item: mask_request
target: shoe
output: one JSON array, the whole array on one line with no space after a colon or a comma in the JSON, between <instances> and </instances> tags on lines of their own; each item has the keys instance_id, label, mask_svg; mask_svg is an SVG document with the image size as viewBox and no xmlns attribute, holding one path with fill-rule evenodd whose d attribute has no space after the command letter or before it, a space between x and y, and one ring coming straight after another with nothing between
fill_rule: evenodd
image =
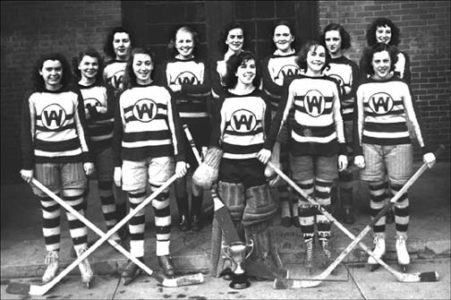
<instances>
[{"instance_id":1,"label":"shoe","mask_svg":"<svg viewBox=\"0 0 451 300\"><path fill-rule=\"evenodd\" d=\"M385 234L383 233L375 233L373 242L375 246L375 247L372 252L373 252L376 257L380 258L384 255L386 250L385 243ZM371 256L368 257L368 262L371 266L371 271L372 271L376 270L379 266L379 265L375 259Z\"/></svg>"},{"instance_id":2,"label":"shoe","mask_svg":"<svg viewBox=\"0 0 451 300\"><path fill-rule=\"evenodd\" d=\"M181 215L180 217L180 221L178 225L180 230L184 232L188 231L190 228L189 220L188 219L186 215Z\"/></svg>"},{"instance_id":3,"label":"shoe","mask_svg":"<svg viewBox=\"0 0 451 300\"><path fill-rule=\"evenodd\" d=\"M127 264L123 270L121 274L121 278L123 279L123 284L126 285L130 284L133 281L141 274L142 270L134 263L130 260L128 260ZM138 259L141 260L143 263L143 259L141 258Z\"/></svg>"},{"instance_id":4,"label":"shoe","mask_svg":"<svg viewBox=\"0 0 451 300\"><path fill-rule=\"evenodd\" d=\"M406 237L398 235L396 239L396 251L397 255L398 263L403 271L403 272L407 272L407 267L410 263L410 258L406 245Z\"/></svg>"},{"instance_id":5,"label":"shoe","mask_svg":"<svg viewBox=\"0 0 451 300\"><path fill-rule=\"evenodd\" d=\"M386 224L393 224L394 222L395 217L394 216L394 212L392 208L388 210L386 214Z\"/></svg>"},{"instance_id":6,"label":"shoe","mask_svg":"<svg viewBox=\"0 0 451 300\"><path fill-rule=\"evenodd\" d=\"M196 232L200 231L202 227L201 220L200 216L196 215L193 215L191 221L191 229Z\"/></svg>"},{"instance_id":7,"label":"shoe","mask_svg":"<svg viewBox=\"0 0 451 300\"><path fill-rule=\"evenodd\" d=\"M86 285L87 288L90 288L91 285L93 280L94 275L89 262L87 258L86 258L78 265L81 275L82 283ZM77 257L81 256L87 249L87 247L81 247L76 249L76 251Z\"/></svg>"},{"instance_id":8,"label":"shoe","mask_svg":"<svg viewBox=\"0 0 451 300\"><path fill-rule=\"evenodd\" d=\"M343 222L346 224L354 224L355 222L355 218L352 212L351 208L346 207L346 208L343 209L343 214L342 219L343 217Z\"/></svg>"},{"instance_id":9,"label":"shoe","mask_svg":"<svg viewBox=\"0 0 451 300\"><path fill-rule=\"evenodd\" d=\"M159 266L163 269L164 274L169 278L174 277L175 273L174 269L175 271L174 265L172 259L172 257L168 255L164 255L160 256L157 256Z\"/></svg>"},{"instance_id":10,"label":"shoe","mask_svg":"<svg viewBox=\"0 0 451 300\"><path fill-rule=\"evenodd\" d=\"M290 227L292 225L292 221L290 217L286 216L288 217L282 217L281 220L281 225L285 227Z\"/></svg>"},{"instance_id":11,"label":"shoe","mask_svg":"<svg viewBox=\"0 0 451 300\"><path fill-rule=\"evenodd\" d=\"M48 251L48 252L45 258L45 263L47 267L42 277L42 281L44 284L49 282L50 281L55 277L58 272L59 268L59 256L58 251Z\"/></svg>"}]
</instances>

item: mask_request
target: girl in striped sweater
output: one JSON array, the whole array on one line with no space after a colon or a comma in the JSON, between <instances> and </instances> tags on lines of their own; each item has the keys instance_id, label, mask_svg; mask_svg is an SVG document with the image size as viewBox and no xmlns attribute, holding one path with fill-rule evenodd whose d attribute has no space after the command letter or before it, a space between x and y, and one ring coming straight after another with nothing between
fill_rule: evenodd
<instances>
[{"instance_id":1,"label":"girl in striped sweater","mask_svg":"<svg viewBox=\"0 0 451 300\"><path fill-rule=\"evenodd\" d=\"M358 87L357 94L357 136L354 140L356 153L355 164L361 168L361 179L369 182L371 215L375 217L384 206L385 193L393 195L402 188L412 174L413 160L413 152L407 124L407 120L412 123L419 144L423 152L423 160L430 168L435 162L435 155L429 151L426 145L417 119L408 85L404 82L393 72L398 58L396 48L384 43L380 43L365 51L363 59L367 68L361 70L370 77ZM409 221L409 200L406 192L395 204L396 247L398 262L404 270L410 262L410 258L406 248L407 232ZM375 247L374 252L379 258L385 254L385 215L373 226ZM373 270L378 266L373 258L369 256L368 263L372 265ZM387 175L390 188L386 193L385 179Z\"/></svg>"},{"instance_id":2,"label":"girl in striped sweater","mask_svg":"<svg viewBox=\"0 0 451 300\"><path fill-rule=\"evenodd\" d=\"M165 87L156 85L151 77L155 62L149 49L136 48L132 52L127 64L125 75L126 89L121 95L115 113L114 133L113 140L114 180L117 186L121 186L124 191L128 192L130 209L136 207L146 198L146 189L149 183L151 192L157 189L173 175L174 171L179 177L183 177L187 171L187 165L185 161L183 131L172 93ZM152 203L155 216L156 238L156 253L158 261L166 276L173 277L175 272L170 254L171 220L169 190L164 190ZM144 260L145 211L142 210L129 221L130 243L130 254L141 260ZM126 282L131 278L135 277L142 271L133 262L129 261L122 274Z\"/></svg>"},{"instance_id":3,"label":"girl in striped sweater","mask_svg":"<svg viewBox=\"0 0 451 300\"><path fill-rule=\"evenodd\" d=\"M83 100L80 94L69 87L71 77L70 67L66 59L60 54L51 54L40 57L33 71L34 91L25 98L22 114L21 143L22 153L22 167L20 171L21 176L25 181L30 182L33 176L56 194L60 194L65 201L84 216L84 195L86 188L86 175L90 175L93 171L94 166L88 152L88 144L85 131L86 125ZM53 200L37 188L33 187L34 194L40 198L43 220L43 231L47 252L45 260L47 267L41 279L45 283L51 281L59 270L60 230L60 206ZM87 250L87 228L70 213L66 212L69 223L69 228L77 257ZM79 265L83 283L89 286L94 274L86 258Z\"/></svg>"}]
</instances>

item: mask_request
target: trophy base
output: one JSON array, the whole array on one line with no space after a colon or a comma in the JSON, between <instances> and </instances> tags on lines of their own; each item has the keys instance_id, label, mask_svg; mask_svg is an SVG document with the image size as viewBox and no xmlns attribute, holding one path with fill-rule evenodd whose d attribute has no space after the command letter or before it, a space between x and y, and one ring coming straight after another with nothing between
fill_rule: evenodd
<instances>
[{"instance_id":1,"label":"trophy base","mask_svg":"<svg viewBox=\"0 0 451 300\"><path fill-rule=\"evenodd\" d=\"M250 285L250 283L246 274L245 273L241 274L237 274L233 273L232 278L232 280L228 287L230 287L234 289L241 289L248 288Z\"/></svg>"}]
</instances>

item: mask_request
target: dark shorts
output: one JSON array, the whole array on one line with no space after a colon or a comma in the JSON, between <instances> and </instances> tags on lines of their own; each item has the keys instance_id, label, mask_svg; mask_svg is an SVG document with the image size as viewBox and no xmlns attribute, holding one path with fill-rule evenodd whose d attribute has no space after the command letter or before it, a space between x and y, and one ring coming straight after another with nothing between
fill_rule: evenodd
<instances>
[{"instance_id":1,"label":"dark shorts","mask_svg":"<svg viewBox=\"0 0 451 300\"><path fill-rule=\"evenodd\" d=\"M266 183L266 177L264 176L264 172L265 166L258 159L254 158L252 159L238 160L226 159L222 159L219 170L219 180L221 181L235 183L242 183L245 188L262 185Z\"/></svg>"}]
</instances>

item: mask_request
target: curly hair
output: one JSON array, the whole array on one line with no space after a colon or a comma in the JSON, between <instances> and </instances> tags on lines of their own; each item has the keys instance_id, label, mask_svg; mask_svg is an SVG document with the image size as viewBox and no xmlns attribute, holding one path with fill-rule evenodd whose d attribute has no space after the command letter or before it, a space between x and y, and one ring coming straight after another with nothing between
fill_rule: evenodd
<instances>
[{"instance_id":1,"label":"curly hair","mask_svg":"<svg viewBox=\"0 0 451 300\"><path fill-rule=\"evenodd\" d=\"M390 45L398 46L400 42L400 31L399 29L390 19L386 18L377 18L369 27L366 32L366 37L368 46L373 46L378 43L376 39L376 31L378 27L382 27L387 26L391 28L391 38L389 44Z\"/></svg>"},{"instance_id":2,"label":"curly hair","mask_svg":"<svg viewBox=\"0 0 451 300\"><path fill-rule=\"evenodd\" d=\"M372 66L372 60L375 53L384 51L388 52L391 60L390 71L392 71L395 69L395 65L398 59L398 51L395 45L388 45L384 43L378 43L364 50L361 62L361 71L365 74L372 75L374 74L374 70Z\"/></svg>"},{"instance_id":3,"label":"curly hair","mask_svg":"<svg viewBox=\"0 0 451 300\"><path fill-rule=\"evenodd\" d=\"M45 54L40 57L36 62L33 68L32 75L32 79L33 85L36 90L41 91L45 90L45 83L43 78L39 72L42 70L45 61L49 60L60 61L62 69L62 74L61 83L63 88L66 88L72 81L72 74L70 69L70 65L68 61L65 56L60 53L51 53L49 54Z\"/></svg>"},{"instance_id":4,"label":"curly hair","mask_svg":"<svg viewBox=\"0 0 451 300\"><path fill-rule=\"evenodd\" d=\"M85 50L80 52L79 52L78 56L74 57L72 61L73 69L73 71L76 76L77 80L81 80L81 72L78 67L80 63L86 55L87 56L92 57L97 59L98 67L98 69L95 80L95 85L101 85L103 82L103 75L104 62L102 57L98 51L93 48L89 48Z\"/></svg>"},{"instance_id":5,"label":"curly hair","mask_svg":"<svg viewBox=\"0 0 451 300\"><path fill-rule=\"evenodd\" d=\"M106 55L112 59L114 59L116 56L113 45L114 35L117 33L124 33L128 34L130 41L130 48L133 48L134 44L133 43L133 39L131 34L128 30L123 27L114 27L108 35L104 45L103 50Z\"/></svg>"},{"instance_id":6,"label":"curly hair","mask_svg":"<svg viewBox=\"0 0 451 300\"><path fill-rule=\"evenodd\" d=\"M316 48L320 46L325 48L325 57L326 58L325 63L321 71L329 67L329 63L331 59L330 55L327 50L327 49L324 45L319 42L315 40L310 40L305 43L301 49L297 54L296 62L301 69L305 71L307 70L307 57L308 53L311 49L316 50Z\"/></svg>"},{"instance_id":7,"label":"curly hair","mask_svg":"<svg viewBox=\"0 0 451 300\"><path fill-rule=\"evenodd\" d=\"M226 53L228 49L228 45L224 44L227 39L229 32L234 29L241 29L243 33L243 45L242 49L246 49L249 44L248 37L245 29L242 24L241 24L237 22L234 22L227 24L223 31L222 31L220 35L220 39L218 41L218 47L223 55L224 54Z\"/></svg>"},{"instance_id":8,"label":"curly hair","mask_svg":"<svg viewBox=\"0 0 451 300\"><path fill-rule=\"evenodd\" d=\"M152 64L155 68L156 63L154 59L155 55L154 54L150 49L151 48L134 48L131 52L130 57L128 58L124 74L124 85L125 89L131 88L133 86L137 84L136 76L133 70L133 64L134 58L136 54L146 54L150 56ZM151 77L151 79L153 74L152 72Z\"/></svg>"},{"instance_id":9,"label":"curly hair","mask_svg":"<svg viewBox=\"0 0 451 300\"><path fill-rule=\"evenodd\" d=\"M294 27L289 21L285 20L281 20L277 22L276 22L273 28L272 29L270 36L270 40L272 47L272 49L273 51L277 49L273 41L273 38L275 30L278 26L283 26L281 25L288 27L292 36L293 36L294 40L291 44L292 49L296 49L298 45L298 40L299 40L296 34Z\"/></svg>"},{"instance_id":10,"label":"curly hair","mask_svg":"<svg viewBox=\"0 0 451 300\"><path fill-rule=\"evenodd\" d=\"M179 31L182 31L190 33L192 37L193 41L193 51L192 53L194 57L198 57L199 53L199 48L200 42L198 33L194 28L187 25L182 25L184 26L177 27L177 29L173 31L172 35L171 33L171 38L168 44L168 49L170 57L175 57L178 53L177 49L176 48L176 36Z\"/></svg>"},{"instance_id":11,"label":"curly hair","mask_svg":"<svg viewBox=\"0 0 451 300\"><path fill-rule=\"evenodd\" d=\"M256 74L254 79L252 82L254 86L258 88L260 84L261 77L259 64L258 64L255 56L252 52L248 51L243 51L233 55L227 60L227 71L226 75L224 79L226 88L234 88L238 81L238 77L236 76L236 72L241 65L246 62L250 60L254 60L256 65Z\"/></svg>"},{"instance_id":12,"label":"curly hair","mask_svg":"<svg viewBox=\"0 0 451 300\"><path fill-rule=\"evenodd\" d=\"M351 37L341 24L333 23L329 23L324 29L322 34L320 38L320 42L324 45L326 45L325 40L325 36L328 31L332 31L334 30L339 31L339 32L341 39L341 49L344 50L349 49L351 46Z\"/></svg>"}]
</instances>

